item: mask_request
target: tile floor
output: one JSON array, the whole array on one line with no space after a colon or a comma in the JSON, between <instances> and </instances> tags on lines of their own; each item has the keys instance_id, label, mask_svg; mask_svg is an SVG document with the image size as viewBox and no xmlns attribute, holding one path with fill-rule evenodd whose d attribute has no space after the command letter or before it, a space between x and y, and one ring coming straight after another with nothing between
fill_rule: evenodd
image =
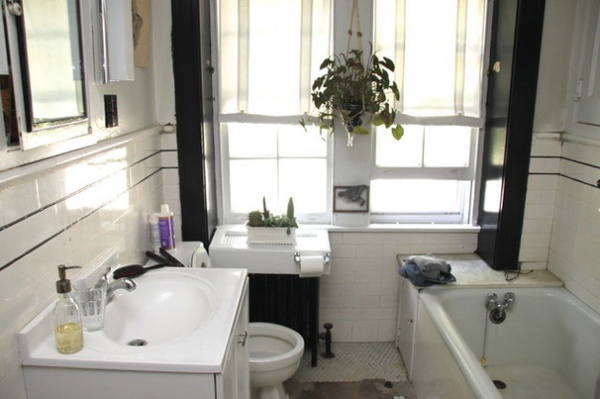
<instances>
[{"instance_id":1,"label":"tile floor","mask_svg":"<svg viewBox=\"0 0 600 399\"><path fill-rule=\"evenodd\" d=\"M310 367L310 352L305 353L297 373L284 384L291 399L319 399L323 398L364 399L416 399L412 385L407 380L406 371L401 357L393 342L382 343L334 343L331 350L336 356L330 360L319 356L317 367Z\"/></svg>"}]
</instances>

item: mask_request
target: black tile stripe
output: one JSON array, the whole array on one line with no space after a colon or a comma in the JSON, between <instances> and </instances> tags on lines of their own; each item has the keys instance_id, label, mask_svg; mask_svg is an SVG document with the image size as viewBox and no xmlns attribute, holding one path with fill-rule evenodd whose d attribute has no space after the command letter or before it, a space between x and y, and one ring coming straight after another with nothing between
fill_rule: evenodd
<instances>
[{"instance_id":1,"label":"black tile stripe","mask_svg":"<svg viewBox=\"0 0 600 399\"><path fill-rule=\"evenodd\" d=\"M567 161L598 170L600 170L600 165L596 165L574 159L566 157L560 156L532 156L531 159L559 159L563 161ZM596 184L590 183L572 176L568 175L558 172L533 172L528 174L533 176L554 175L566 178L579 183L595 188L599 188ZM600 174L598 177L600 178Z\"/></svg>"},{"instance_id":2,"label":"black tile stripe","mask_svg":"<svg viewBox=\"0 0 600 399\"><path fill-rule=\"evenodd\" d=\"M160 167L139 181L134 183L97 207L61 229L49 237L31 247L30 249L0 267L0 272L39 248L51 240L73 227L98 211L108 204L125 194L163 170L172 169L178 169L175 167ZM124 167L100 179L95 182L75 191L16 220L4 226L0 226L0 231L4 230L21 222L32 216L37 214L78 194L109 178L146 160L161 153L161 150Z\"/></svg>"}]
</instances>

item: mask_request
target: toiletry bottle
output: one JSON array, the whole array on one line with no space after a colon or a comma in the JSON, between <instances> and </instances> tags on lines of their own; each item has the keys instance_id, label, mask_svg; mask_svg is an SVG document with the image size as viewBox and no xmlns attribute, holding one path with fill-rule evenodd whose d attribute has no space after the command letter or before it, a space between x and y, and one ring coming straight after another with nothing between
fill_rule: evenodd
<instances>
[{"instance_id":1,"label":"toiletry bottle","mask_svg":"<svg viewBox=\"0 0 600 399\"><path fill-rule=\"evenodd\" d=\"M158 253L161 246L161 242L159 224L159 219L157 213L152 213L149 217L149 221L151 230L152 248L154 252Z\"/></svg>"},{"instance_id":2,"label":"toiletry bottle","mask_svg":"<svg viewBox=\"0 0 600 399\"><path fill-rule=\"evenodd\" d=\"M61 264L58 268L59 279L56 283L56 289L59 297L54 309L53 313L55 333L56 347L59 352L65 354L71 354L80 351L83 347L83 339L82 320L80 310L76 302L70 296L71 288L71 284L70 280L66 278L66 269L79 268L79 266L67 267Z\"/></svg>"},{"instance_id":3,"label":"toiletry bottle","mask_svg":"<svg viewBox=\"0 0 600 399\"><path fill-rule=\"evenodd\" d=\"M162 248L167 249L171 249L175 248L175 235L173 217L173 212L170 211L168 204L161 204L161 211L158 215L158 219L160 235L160 239Z\"/></svg>"}]
</instances>

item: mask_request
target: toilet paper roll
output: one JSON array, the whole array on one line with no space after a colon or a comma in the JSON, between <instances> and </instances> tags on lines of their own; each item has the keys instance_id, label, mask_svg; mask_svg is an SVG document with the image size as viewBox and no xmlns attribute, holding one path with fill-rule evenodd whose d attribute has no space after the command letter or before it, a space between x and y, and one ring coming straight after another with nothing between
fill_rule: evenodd
<instances>
[{"instance_id":1,"label":"toilet paper roll","mask_svg":"<svg viewBox=\"0 0 600 399\"><path fill-rule=\"evenodd\" d=\"M208 268L212 267L212 263L210 258L208 254L204 248L199 248L195 253L192 259L191 263L192 263L191 267L208 267Z\"/></svg>"},{"instance_id":2,"label":"toilet paper roll","mask_svg":"<svg viewBox=\"0 0 600 399\"><path fill-rule=\"evenodd\" d=\"M301 256L300 261L300 277L318 277L322 275L324 271L324 261L323 256L319 255L313 256Z\"/></svg>"}]
</instances>

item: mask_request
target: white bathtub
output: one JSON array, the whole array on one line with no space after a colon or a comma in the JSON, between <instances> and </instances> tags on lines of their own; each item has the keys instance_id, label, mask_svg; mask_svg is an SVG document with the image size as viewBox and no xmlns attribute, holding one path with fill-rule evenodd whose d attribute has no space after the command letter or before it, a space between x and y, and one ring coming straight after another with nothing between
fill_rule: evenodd
<instances>
[{"instance_id":1,"label":"white bathtub","mask_svg":"<svg viewBox=\"0 0 600 399\"><path fill-rule=\"evenodd\" d=\"M427 289L420 292L413 372L413 382L419 398L464 399L468 398L489 399L499 398L516 399L555 398L565 399L592 398L596 381L600 372L600 316L563 288L520 288L510 289L503 288L464 288ZM496 293L500 299L508 290L516 293L516 301L502 324L493 324L488 320L485 302L487 293ZM497 389L491 380L499 380L507 384L505 389ZM485 356L488 366L482 367L481 360Z\"/></svg>"}]
</instances>

